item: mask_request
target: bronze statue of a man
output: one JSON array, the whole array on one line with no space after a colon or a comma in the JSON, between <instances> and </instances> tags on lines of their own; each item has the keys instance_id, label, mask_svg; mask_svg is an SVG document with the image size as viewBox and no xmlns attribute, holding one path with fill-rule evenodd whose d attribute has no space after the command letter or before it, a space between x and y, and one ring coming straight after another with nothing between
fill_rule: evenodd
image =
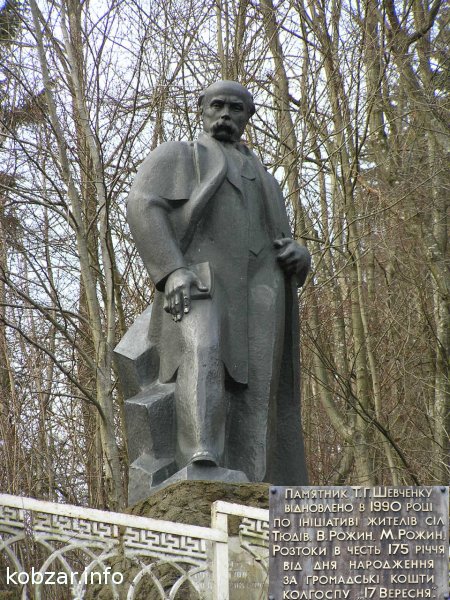
<instances>
[{"instance_id":1,"label":"bronze statue of a man","mask_svg":"<svg viewBox=\"0 0 450 600\"><path fill-rule=\"evenodd\" d=\"M275 484L306 484L306 472L300 423L297 287L303 284L310 266L310 256L306 248L292 240L284 202L278 183L264 168L256 156L240 141L247 123L255 110L252 96L246 88L233 81L220 81L206 88L198 100L205 132L194 142L166 142L154 150L140 167L128 198L127 217L138 251L156 288L149 335L159 354L159 379L162 383L175 381L176 465L180 469L192 463L222 467L244 472L250 481L270 481Z\"/></svg>"}]
</instances>

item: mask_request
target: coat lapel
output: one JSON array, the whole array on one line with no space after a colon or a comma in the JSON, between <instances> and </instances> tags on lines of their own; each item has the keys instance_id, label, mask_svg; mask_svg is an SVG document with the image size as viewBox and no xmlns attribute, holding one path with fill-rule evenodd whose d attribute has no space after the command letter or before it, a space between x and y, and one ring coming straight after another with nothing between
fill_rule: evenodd
<instances>
[{"instance_id":1,"label":"coat lapel","mask_svg":"<svg viewBox=\"0 0 450 600\"><path fill-rule=\"evenodd\" d=\"M221 149L220 144L208 135L201 135L198 140L194 144L194 160L197 183L188 202L185 203L181 209L183 213L182 220L186 225L186 229L180 241L181 250L184 252L192 239L195 229L207 203L219 188L225 178L227 169L227 163L223 152Z\"/></svg>"},{"instance_id":2,"label":"coat lapel","mask_svg":"<svg viewBox=\"0 0 450 600\"><path fill-rule=\"evenodd\" d=\"M246 155L251 158L251 161L255 170L259 175L262 185L264 191L263 195L269 231L270 235L274 240L283 237L291 237L290 225L287 216L282 193L278 184L274 178L266 170L260 161L253 152L246 148Z\"/></svg>"},{"instance_id":3,"label":"coat lapel","mask_svg":"<svg viewBox=\"0 0 450 600\"><path fill-rule=\"evenodd\" d=\"M180 246L182 253L186 250L193 237L197 225L207 204L222 184L226 176L236 188L242 191L242 176L251 179L255 179L255 173L258 173L263 187L265 208L271 236L275 239L281 237L291 237L289 223L284 205L284 200L278 185L271 175L266 171L261 163L248 148L244 147L243 154L250 159L250 166L244 159L242 169L234 169L230 174L227 158L219 143L207 134L202 134L194 144L194 162L197 181L189 201L179 208L181 221L186 227L180 240Z\"/></svg>"},{"instance_id":4,"label":"coat lapel","mask_svg":"<svg viewBox=\"0 0 450 600\"><path fill-rule=\"evenodd\" d=\"M241 144L240 149L241 150L232 148L228 151L224 151L227 161L227 172L226 177L231 184L243 194L244 194L244 187L242 179L253 180L257 177L252 165L252 161L247 154L245 146Z\"/></svg>"}]
</instances>

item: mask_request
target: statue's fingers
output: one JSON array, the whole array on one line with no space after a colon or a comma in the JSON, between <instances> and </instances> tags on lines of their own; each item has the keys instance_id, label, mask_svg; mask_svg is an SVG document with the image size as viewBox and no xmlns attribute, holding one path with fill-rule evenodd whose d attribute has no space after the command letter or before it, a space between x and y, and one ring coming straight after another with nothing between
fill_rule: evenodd
<instances>
[{"instance_id":1,"label":"statue's fingers","mask_svg":"<svg viewBox=\"0 0 450 600\"><path fill-rule=\"evenodd\" d=\"M292 247L288 247L278 254L277 258L283 263L290 259L294 257L295 251Z\"/></svg>"},{"instance_id":2,"label":"statue's fingers","mask_svg":"<svg viewBox=\"0 0 450 600\"><path fill-rule=\"evenodd\" d=\"M184 313L188 313L191 305L190 294L189 290L184 289L186 290L183 290L182 298L183 304L183 311Z\"/></svg>"},{"instance_id":3,"label":"statue's fingers","mask_svg":"<svg viewBox=\"0 0 450 600\"><path fill-rule=\"evenodd\" d=\"M179 321L182 319L183 314L182 293L178 291L176 291L174 297L174 307L176 320Z\"/></svg>"},{"instance_id":4,"label":"statue's fingers","mask_svg":"<svg viewBox=\"0 0 450 600\"><path fill-rule=\"evenodd\" d=\"M291 241L290 240L289 238L278 238L280 239L276 239L273 244L275 248L281 248L285 246L287 242Z\"/></svg>"},{"instance_id":5,"label":"statue's fingers","mask_svg":"<svg viewBox=\"0 0 450 600\"><path fill-rule=\"evenodd\" d=\"M175 321L176 317L174 301L174 294L172 291L169 295L168 299L168 303L169 311L172 316L172 317Z\"/></svg>"},{"instance_id":6,"label":"statue's fingers","mask_svg":"<svg viewBox=\"0 0 450 600\"><path fill-rule=\"evenodd\" d=\"M175 321L177 318L177 314L175 302L175 299L176 293L174 289L170 294L169 300L170 304L170 312L172 316L172 317Z\"/></svg>"},{"instance_id":7,"label":"statue's fingers","mask_svg":"<svg viewBox=\"0 0 450 600\"><path fill-rule=\"evenodd\" d=\"M287 266L292 266L290 265L297 266L298 266L299 260L298 261L298 256L294 253L291 254L286 256L284 262Z\"/></svg>"}]
</instances>

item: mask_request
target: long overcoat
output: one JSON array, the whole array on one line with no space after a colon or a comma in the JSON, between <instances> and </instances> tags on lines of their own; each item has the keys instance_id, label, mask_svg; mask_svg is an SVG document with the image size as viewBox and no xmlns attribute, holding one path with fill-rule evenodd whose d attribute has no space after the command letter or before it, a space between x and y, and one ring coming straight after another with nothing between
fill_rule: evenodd
<instances>
[{"instance_id":1,"label":"long overcoat","mask_svg":"<svg viewBox=\"0 0 450 600\"><path fill-rule=\"evenodd\" d=\"M163 383L172 380L180 363L180 345L177 339L177 325L163 309L165 280L175 269L189 266L188 258L192 241L198 234L203 217L212 201L220 192L225 183L239 190L241 176L250 180L256 176L261 183L267 231L272 240L291 236L284 200L279 186L274 177L267 172L254 154L244 146L239 147L247 158L246 164L251 165L250 172L235 173L229 169L225 154L220 143L204 134L195 142L167 142L156 148L140 166L127 201L127 216L137 248L156 288L150 331L151 340L159 348L160 362L159 378ZM267 460L267 469L265 480L277 485L306 485L307 479L300 416L299 331L297 291L297 281L294 277L285 279L285 331L276 409L276 422L268 424L271 429L268 435L275 443ZM224 361L231 377L241 384L246 384L247 347L245 343L233 344L234 333L225 344ZM221 279L232 282L236 279L235 268L221 260ZM246 291L241 276L234 289ZM235 305L247 306L238 297Z\"/></svg>"}]
</instances>

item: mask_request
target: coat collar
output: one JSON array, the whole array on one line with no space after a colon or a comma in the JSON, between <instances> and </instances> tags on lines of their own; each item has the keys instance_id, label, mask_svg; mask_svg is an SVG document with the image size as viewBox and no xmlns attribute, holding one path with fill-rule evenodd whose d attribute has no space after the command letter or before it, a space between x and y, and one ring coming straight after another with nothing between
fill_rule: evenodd
<instances>
[{"instance_id":1,"label":"coat collar","mask_svg":"<svg viewBox=\"0 0 450 600\"><path fill-rule=\"evenodd\" d=\"M183 204L177 211L184 230L180 238L180 246L183 253L188 246L207 204L222 184L227 175L227 161L223 150L219 142L207 134L201 134L194 144L194 163L197 182L190 197L190 201ZM242 171L242 176L250 175L250 180L258 174L263 190L263 198L271 236L275 239L279 237L288 237L290 233L289 223L285 212L284 203L280 189L274 178L267 173L257 157L244 145L240 144L239 149L248 160L244 161L249 165L249 171Z\"/></svg>"},{"instance_id":2,"label":"coat collar","mask_svg":"<svg viewBox=\"0 0 450 600\"><path fill-rule=\"evenodd\" d=\"M194 164L197 183L190 198L190 202L186 202L181 208L182 218L187 227L180 241L180 246L183 252L187 247L191 240L198 222L203 212L205 206L221 185L226 175L227 162L218 142L206 134L201 134L194 146Z\"/></svg>"},{"instance_id":3,"label":"coat collar","mask_svg":"<svg viewBox=\"0 0 450 600\"><path fill-rule=\"evenodd\" d=\"M253 165L252 155L246 146L241 141L234 144L226 145L221 143L205 133L201 133L199 137L198 142L209 148L213 145L222 152L225 162L227 180L236 188L243 193L242 177L251 180L256 179L256 172Z\"/></svg>"}]
</instances>

